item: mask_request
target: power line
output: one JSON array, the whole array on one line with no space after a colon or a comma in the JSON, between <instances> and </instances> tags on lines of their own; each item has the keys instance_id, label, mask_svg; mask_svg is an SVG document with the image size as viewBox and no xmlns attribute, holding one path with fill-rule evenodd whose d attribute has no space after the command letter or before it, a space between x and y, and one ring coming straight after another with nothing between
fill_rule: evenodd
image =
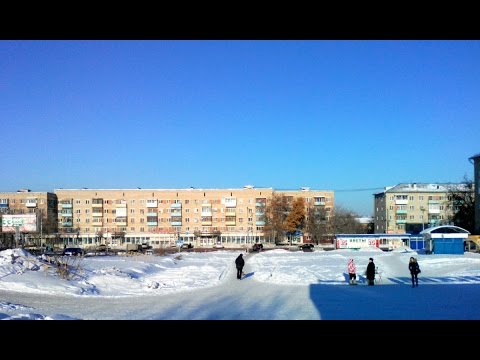
<instances>
[{"instance_id":1,"label":"power line","mask_svg":"<svg viewBox=\"0 0 480 360\"><path fill-rule=\"evenodd\" d=\"M378 187L374 188L370 188L354 189L335 189L332 191L337 192L352 192L369 191L378 190L382 190L385 188L383 187Z\"/></svg>"}]
</instances>

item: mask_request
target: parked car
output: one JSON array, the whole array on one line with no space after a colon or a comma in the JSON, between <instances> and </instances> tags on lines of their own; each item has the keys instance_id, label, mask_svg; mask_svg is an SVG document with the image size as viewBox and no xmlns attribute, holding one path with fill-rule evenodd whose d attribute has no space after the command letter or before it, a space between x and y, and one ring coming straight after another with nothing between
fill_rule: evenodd
<instances>
[{"instance_id":1,"label":"parked car","mask_svg":"<svg viewBox=\"0 0 480 360\"><path fill-rule=\"evenodd\" d=\"M300 245L300 249L304 251L305 252L313 252L314 250L314 244L310 243L305 243L307 244Z\"/></svg>"},{"instance_id":2,"label":"parked car","mask_svg":"<svg viewBox=\"0 0 480 360\"><path fill-rule=\"evenodd\" d=\"M96 249L97 252L106 252L107 250L109 251L111 250L109 246L107 249L107 245L103 244L101 244L97 246Z\"/></svg>"},{"instance_id":3,"label":"parked car","mask_svg":"<svg viewBox=\"0 0 480 360\"><path fill-rule=\"evenodd\" d=\"M84 254L84 253L83 249L79 248L65 248L62 253L62 255L67 256L83 256Z\"/></svg>"},{"instance_id":4,"label":"parked car","mask_svg":"<svg viewBox=\"0 0 480 360\"><path fill-rule=\"evenodd\" d=\"M224 246L222 242L221 241L217 241L215 245L212 247L219 249L224 248Z\"/></svg>"},{"instance_id":5,"label":"parked car","mask_svg":"<svg viewBox=\"0 0 480 360\"><path fill-rule=\"evenodd\" d=\"M192 244L188 243L183 243L185 244L182 244L180 248L183 249L192 249L194 246Z\"/></svg>"},{"instance_id":6,"label":"parked car","mask_svg":"<svg viewBox=\"0 0 480 360\"><path fill-rule=\"evenodd\" d=\"M263 244L259 243L258 244L254 244L252 247L251 251L253 252L257 252L257 251L259 252L263 250Z\"/></svg>"}]
</instances>

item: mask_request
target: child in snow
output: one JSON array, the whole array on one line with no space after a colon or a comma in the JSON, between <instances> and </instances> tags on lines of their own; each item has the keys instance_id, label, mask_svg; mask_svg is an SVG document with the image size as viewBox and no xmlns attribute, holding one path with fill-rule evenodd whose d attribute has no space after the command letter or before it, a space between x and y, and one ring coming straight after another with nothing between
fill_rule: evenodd
<instances>
[{"instance_id":1,"label":"child in snow","mask_svg":"<svg viewBox=\"0 0 480 360\"><path fill-rule=\"evenodd\" d=\"M351 284L355 284L356 282L356 268L353 259L349 259L347 268L348 268L349 279L349 283Z\"/></svg>"}]
</instances>

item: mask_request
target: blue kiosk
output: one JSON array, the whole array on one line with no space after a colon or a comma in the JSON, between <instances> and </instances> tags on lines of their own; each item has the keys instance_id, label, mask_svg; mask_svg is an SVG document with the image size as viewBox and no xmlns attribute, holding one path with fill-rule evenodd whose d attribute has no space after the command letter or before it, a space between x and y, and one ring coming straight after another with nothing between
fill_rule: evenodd
<instances>
[{"instance_id":1,"label":"blue kiosk","mask_svg":"<svg viewBox=\"0 0 480 360\"><path fill-rule=\"evenodd\" d=\"M425 240L425 250L435 254L464 254L464 243L467 239L470 233L466 230L457 226L451 225L442 225L444 226L439 226L428 228L420 232Z\"/></svg>"}]
</instances>

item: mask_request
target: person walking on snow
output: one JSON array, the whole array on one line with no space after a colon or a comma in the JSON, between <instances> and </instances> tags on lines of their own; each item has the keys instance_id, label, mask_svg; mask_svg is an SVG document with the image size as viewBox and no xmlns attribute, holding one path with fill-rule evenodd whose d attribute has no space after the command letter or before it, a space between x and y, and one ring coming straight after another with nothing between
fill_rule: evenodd
<instances>
[{"instance_id":1,"label":"person walking on snow","mask_svg":"<svg viewBox=\"0 0 480 360\"><path fill-rule=\"evenodd\" d=\"M245 262L243 258L243 254L241 254L236 258L235 262L237 270L237 279L241 279L242 274L243 272L243 268L245 264Z\"/></svg>"},{"instance_id":2,"label":"person walking on snow","mask_svg":"<svg viewBox=\"0 0 480 360\"><path fill-rule=\"evenodd\" d=\"M375 265L373 261L373 258L369 258L369 262L367 266L366 272L366 276L368 281L368 285L374 285L375 275Z\"/></svg>"},{"instance_id":3,"label":"person walking on snow","mask_svg":"<svg viewBox=\"0 0 480 360\"><path fill-rule=\"evenodd\" d=\"M355 284L356 282L356 268L353 259L349 259L347 268L348 266L349 282L351 284Z\"/></svg>"},{"instance_id":4,"label":"person walking on snow","mask_svg":"<svg viewBox=\"0 0 480 360\"><path fill-rule=\"evenodd\" d=\"M409 266L408 266L411 276L412 283L412 287L415 287L415 284L418 288L418 275L421 271L420 270L419 265L417 261L414 257L411 257L409 262Z\"/></svg>"}]
</instances>

